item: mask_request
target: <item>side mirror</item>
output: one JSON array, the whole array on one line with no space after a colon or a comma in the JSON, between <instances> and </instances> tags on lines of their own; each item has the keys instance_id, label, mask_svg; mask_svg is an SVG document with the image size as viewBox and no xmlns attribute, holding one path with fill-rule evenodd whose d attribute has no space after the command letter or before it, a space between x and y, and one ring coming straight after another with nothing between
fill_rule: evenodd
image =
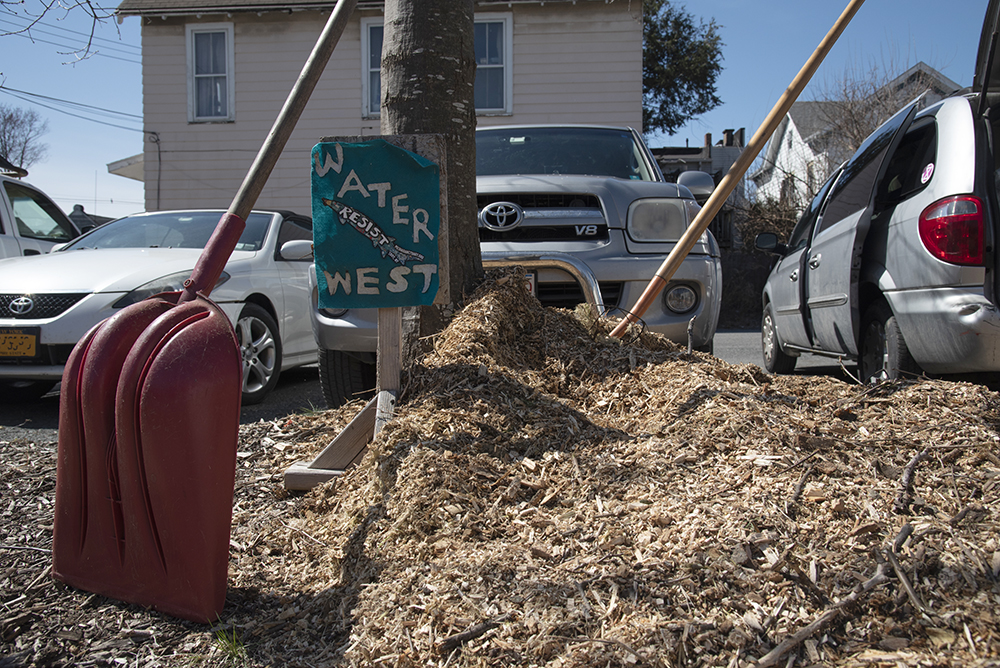
<instances>
[{"instance_id":1,"label":"side mirror","mask_svg":"<svg viewBox=\"0 0 1000 668\"><path fill-rule=\"evenodd\" d=\"M279 255L281 259L289 261L304 261L313 259L313 245L311 240L291 240L283 244L279 250Z\"/></svg>"},{"instance_id":2,"label":"side mirror","mask_svg":"<svg viewBox=\"0 0 1000 668\"><path fill-rule=\"evenodd\" d=\"M777 235L771 232L764 232L758 234L755 239L755 247L759 250L784 255L787 249L786 245L780 242Z\"/></svg>"},{"instance_id":3,"label":"side mirror","mask_svg":"<svg viewBox=\"0 0 1000 668\"><path fill-rule=\"evenodd\" d=\"M713 178L707 173L700 171L684 171L678 177L677 183L688 188L699 204L704 204L715 189L715 184Z\"/></svg>"}]
</instances>

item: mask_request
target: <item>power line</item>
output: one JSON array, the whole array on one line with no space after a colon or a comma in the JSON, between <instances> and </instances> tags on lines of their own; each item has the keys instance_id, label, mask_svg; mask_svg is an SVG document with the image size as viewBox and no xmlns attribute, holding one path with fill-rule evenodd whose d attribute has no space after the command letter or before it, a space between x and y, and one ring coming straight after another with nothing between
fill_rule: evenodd
<instances>
[{"instance_id":1,"label":"power line","mask_svg":"<svg viewBox=\"0 0 1000 668\"><path fill-rule=\"evenodd\" d=\"M110 45L118 46L132 50L133 55L137 55L141 51L141 47L136 45L96 36L90 33L54 25L40 21L34 21L29 18L8 10L0 10L0 16L6 16L8 21L14 19L29 24L20 27L24 29L34 29L34 26L39 26L88 38L88 42L106 42Z\"/></svg>"},{"instance_id":2,"label":"power line","mask_svg":"<svg viewBox=\"0 0 1000 668\"><path fill-rule=\"evenodd\" d=\"M142 120L143 116L124 112L120 112L82 103L65 100L11 88L6 86L0 85L0 90L8 91L32 97L65 104L70 106L97 111L109 115L127 117Z\"/></svg>"},{"instance_id":3,"label":"power line","mask_svg":"<svg viewBox=\"0 0 1000 668\"><path fill-rule=\"evenodd\" d=\"M25 38L30 40L34 43L38 43L49 44L69 50L73 53L79 52L83 49L38 38L32 37L26 34L20 33L8 33L9 36L15 36ZM105 54L99 51L92 51L87 55L100 56L133 64L141 64L141 61L132 60L111 55Z\"/></svg>"},{"instance_id":4,"label":"power line","mask_svg":"<svg viewBox=\"0 0 1000 668\"><path fill-rule=\"evenodd\" d=\"M132 119L142 120L141 116L101 108L76 102L68 101L0 86L0 91L23 101L33 104L74 117L115 128L138 132L145 132L140 128L130 127L100 120L68 111L53 105L59 104L79 110L84 113L94 113L106 116L120 116L125 121ZM38 100L49 100L53 104L46 104Z\"/></svg>"},{"instance_id":5,"label":"power line","mask_svg":"<svg viewBox=\"0 0 1000 668\"><path fill-rule=\"evenodd\" d=\"M7 36L15 36L26 37L33 41L43 41L35 37L36 34L46 35L61 39L77 39L74 37L65 37L56 33L37 28L22 28L8 21L4 18L0 17L0 24L6 24L15 27L4 34ZM140 52L129 51L112 46L95 44L98 38L94 38L90 44L85 44L78 47L66 44L59 43L55 44L68 49L72 49L77 52L86 50L91 51L95 55L105 55L102 50L108 50L117 52L129 56L140 56ZM141 62L136 60L129 60L126 62Z\"/></svg>"}]
</instances>

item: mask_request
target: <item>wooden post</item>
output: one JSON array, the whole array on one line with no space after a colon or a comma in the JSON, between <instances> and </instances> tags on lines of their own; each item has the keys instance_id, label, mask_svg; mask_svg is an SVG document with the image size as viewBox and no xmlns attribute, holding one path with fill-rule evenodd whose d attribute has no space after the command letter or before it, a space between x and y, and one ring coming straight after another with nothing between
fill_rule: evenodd
<instances>
[{"instance_id":1,"label":"wooden post","mask_svg":"<svg viewBox=\"0 0 1000 668\"><path fill-rule=\"evenodd\" d=\"M375 421L373 435L377 435L385 425L393 416L400 386L402 363L402 308L379 308L378 316L377 385L378 389Z\"/></svg>"}]
</instances>

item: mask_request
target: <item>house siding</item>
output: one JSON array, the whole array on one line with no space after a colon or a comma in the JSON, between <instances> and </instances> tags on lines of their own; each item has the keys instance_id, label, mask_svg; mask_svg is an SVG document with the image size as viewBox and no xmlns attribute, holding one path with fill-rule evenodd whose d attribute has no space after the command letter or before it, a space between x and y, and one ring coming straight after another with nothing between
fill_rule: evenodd
<instances>
[{"instance_id":1,"label":"house siding","mask_svg":"<svg viewBox=\"0 0 1000 668\"><path fill-rule=\"evenodd\" d=\"M319 35L328 14L311 11L177 17L142 17L143 98L145 126L144 171L147 211L180 208L225 208L230 204ZM641 127L641 16L625 2L581 2L479 8L484 13L507 11L513 16L513 105L511 114L478 116L479 125L523 123L603 123ZM259 208L282 208L310 214L309 158L312 146L323 136L378 135L379 119L362 117L360 17L381 15L376 11L358 11L343 36L257 202ZM218 123L188 123L185 26L189 23L228 23L234 26L235 121Z\"/></svg>"},{"instance_id":2,"label":"house siding","mask_svg":"<svg viewBox=\"0 0 1000 668\"><path fill-rule=\"evenodd\" d=\"M479 117L480 126L511 123L588 123L626 125L642 129L642 25L637 3L614 2L610 3L579 3L571 7L555 4L514 6L514 64L513 115L508 117Z\"/></svg>"}]
</instances>

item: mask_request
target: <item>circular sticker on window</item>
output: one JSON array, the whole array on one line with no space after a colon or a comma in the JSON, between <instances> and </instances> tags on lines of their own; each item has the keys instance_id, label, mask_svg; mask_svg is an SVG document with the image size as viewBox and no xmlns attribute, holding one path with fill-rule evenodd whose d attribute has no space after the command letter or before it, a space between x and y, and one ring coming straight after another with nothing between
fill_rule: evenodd
<instances>
[{"instance_id":1,"label":"circular sticker on window","mask_svg":"<svg viewBox=\"0 0 1000 668\"><path fill-rule=\"evenodd\" d=\"M924 168L921 175L921 184L926 184L930 179L934 171L934 163L928 163Z\"/></svg>"}]
</instances>

